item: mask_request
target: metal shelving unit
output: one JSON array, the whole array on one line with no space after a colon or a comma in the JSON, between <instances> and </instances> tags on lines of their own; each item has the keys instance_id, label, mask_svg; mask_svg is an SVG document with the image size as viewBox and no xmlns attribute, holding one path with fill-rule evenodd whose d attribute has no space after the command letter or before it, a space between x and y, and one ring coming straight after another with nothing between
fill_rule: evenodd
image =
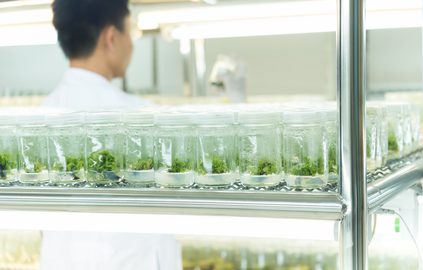
<instances>
[{"instance_id":1,"label":"metal shelving unit","mask_svg":"<svg viewBox=\"0 0 423 270\"><path fill-rule=\"evenodd\" d=\"M369 214L374 213L387 202L403 191L416 185L423 177L423 160L417 160L408 165L401 168L372 183L368 184L368 208ZM422 193L421 186L416 187L419 193Z\"/></svg>"},{"instance_id":2,"label":"metal shelving unit","mask_svg":"<svg viewBox=\"0 0 423 270\"><path fill-rule=\"evenodd\" d=\"M342 220L345 206L337 193L315 193L307 192L303 194L296 192L288 192L244 191L240 192L232 191L210 191L192 190L180 191L176 190L103 189L73 189L51 188L7 188L2 190L0 197L0 209L27 210L42 210L89 212L93 211L125 213L151 213L174 214L207 215L239 216L250 217L275 217L332 220Z\"/></svg>"},{"instance_id":3,"label":"metal shelving unit","mask_svg":"<svg viewBox=\"0 0 423 270\"><path fill-rule=\"evenodd\" d=\"M386 175L368 184L366 179L365 148L365 59L364 0L338 0L338 10L339 14L337 35L338 57L338 100L340 116L339 137L340 149L340 180L338 192L255 191L241 190L226 191L212 190L177 190L155 189L114 189L54 188L6 187L0 189L0 210L7 210L77 212L100 213L162 214L173 215L204 215L285 218L310 219L339 221L340 225L339 237L341 262L340 268L344 270L367 270L368 218L387 202L401 192L413 186L423 178L423 159L417 159Z\"/></svg>"}]
</instances>

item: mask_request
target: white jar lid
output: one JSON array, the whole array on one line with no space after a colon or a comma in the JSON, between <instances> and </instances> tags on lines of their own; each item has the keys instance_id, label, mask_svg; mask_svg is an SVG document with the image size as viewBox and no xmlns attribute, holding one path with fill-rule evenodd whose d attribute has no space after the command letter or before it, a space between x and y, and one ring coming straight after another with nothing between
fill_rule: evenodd
<instances>
[{"instance_id":1,"label":"white jar lid","mask_svg":"<svg viewBox=\"0 0 423 270\"><path fill-rule=\"evenodd\" d=\"M154 121L156 125L167 126L187 126L192 124L192 120L193 114L187 113L174 112L169 111L171 112L162 112L154 116Z\"/></svg>"},{"instance_id":2,"label":"white jar lid","mask_svg":"<svg viewBox=\"0 0 423 270\"><path fill-rule=\"evenodd\" d=\"M121 112L119 111L88 111L90 112L86 112L86 122L88 125L103 124L119 124L121 121Z\"/></svg>"},{"instance_id":3,"label":"white jar lid","mask_svg":"<svg viewBox=\"0 0 423 270\"><path fill-rule=\"evenodd\" d=\"M303 110L290 110L283 112L282 118L282 122L288 124L314 124L321 123L323 113L315 110L308 109L310 110L305 109Z\"/></svg>"},{"instance_id":4,"label":"white jar lid","mask_svg":"<svg viewBox=\"0 0 423 270\"><path fill-rule=\"evenodd\" d=\"M135 111L123 111L122 114L122 118L124 123L128 124L137 125L153 125L154 123L154 114L153 112Z\"/></svg>"},{"instance_id":5,"label":"white jar lid","mask_svg":"<svg viewBox=\"0 0 423 270\"><path fill-rule=\"evenodd\" d=\"M338 110L333 106L325 106L325 105L316 109L316 113L319 114L323 122L324 121L330 121L332 122L337 120L338 114Z\"/></svg>"},{"instance_id":6,"label":"white jar lid","mask_svg":"<svg viewBox=\"0 0 423 270\"><path fill-rule=\"evenodd\" d=\"M16 117L16 121L17 125L22 126L36 126L45 125L46 123L46 119L45 114L38 111L33 113L32 114L28 112L23 112L19 113Z\"/></svg>"},{"instance_id":7,"label":"white jar lid","mask_svg":"<svg viewBox=\"0 0 423 270\"><path fill-rule=\"evenodd\" d=\"M388 101L384 101L383 104L389 113L390 112L402 112L404 108L406 108L408 105L408 103L402 102Z\"/></svg>"},{"instance_id":8,"label":"white jar lid","mask_svg":"<svg viewBox=\"0 0 423 270\"><path fill-rule=\"evenodd\" d=\"M280 122L280 113L278 112L273 112L253 111L242 111L244 112L239 112L238 117L238 123L241 124L258 124L256 125L263 124L279 124Z\"/></svg>"},{"instance_id":9,"label":"white jar lid","mask_svg":"<svg viewBox=\"0 0 423 270\"><path fill-rule=\"evenodd\" d=\"M65 111L61 113L50 114L46 115L46 124L49 126L57 126L74 125L72 126L79 125L83 125L85 121L85 114L81 112L77 112Z\"/></svg>"},{"instance_id":10,"label":"white jar lid","mask_svg":"<svg viewBox=\"0 0 423 270\"><path fill-rule=\"evenodd\" d=\"M210 112L206 113L201 113L193 115L193 123L199 125L230 125L234 124L235 120L235 114L232 112Z\"/></svg>"}]
</instances>

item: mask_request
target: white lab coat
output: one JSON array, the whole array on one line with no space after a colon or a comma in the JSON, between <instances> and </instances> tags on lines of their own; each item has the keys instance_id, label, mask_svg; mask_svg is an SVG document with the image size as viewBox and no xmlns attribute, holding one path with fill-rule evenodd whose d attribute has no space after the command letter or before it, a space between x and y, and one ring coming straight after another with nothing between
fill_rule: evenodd
<instances>
[{"instance_id":1,"label":"white lab coat","mask_svg":"<svg viewBox=\"0 0 423 270\"><path fill-rule=\"evenodd\" d=\"M40 270L178 270L182 269L181 254L179 245L173 236L161 235L151 235L127 233L83 232L48 232L43 232L41 252ZM44 106L76 110L97 110L123 108L135 108L150 104L127 94L111 85L106 79L95 73L81 69L71 68L66 72L58 87L45 99Z\"/></svg>"},{"instance_id":2,"label":"white lab coat","mask_svg":"<svg viewBox=\"0 0 423 270\"><path fill-rule=\"evenodd\" d=\"M43 239L41 251L41 255L40 270L180 270L182 267L179 248L174 238L166 235L151 235L128 233L83 232L43 232Z\"/></svg>"},{"instance_id":3,"label":"white lab coat","mask_svg":"<svg viewBox=\"0 0 423 270\"><path fill-rule=\"evenodd\" d=\"M135 96L130 95L115 87L105 78L98 74L87 70L76 68L69 68L65 73L61 81L57 87L44 101L43 105L49 107L56 107L74 110L100 110L115 109L138 108L143 106L152 105L150 102L142 100Z\"/></svg>"}]
</instances>

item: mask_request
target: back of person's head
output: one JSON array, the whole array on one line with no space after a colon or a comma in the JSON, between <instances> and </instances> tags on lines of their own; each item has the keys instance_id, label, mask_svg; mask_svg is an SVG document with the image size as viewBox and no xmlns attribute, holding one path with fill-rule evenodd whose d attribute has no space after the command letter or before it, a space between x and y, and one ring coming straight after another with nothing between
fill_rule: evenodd
<instances>
[{"instance_id":1,"label":"back of person's head","mask_svg":"<svg viewBox=\"0 0 423 270\"><path fill-rule=\"evenodd\" d=\"M52 5L54 15L53 18L53 23L58 33L58 40L61 47L67 58L73 59L89 57L94 51L101 33L107 26L113 26L120 31L124 32L125 24L125 18L129 15L128 0L55 0Z\"/></svg>"}]
</instances>

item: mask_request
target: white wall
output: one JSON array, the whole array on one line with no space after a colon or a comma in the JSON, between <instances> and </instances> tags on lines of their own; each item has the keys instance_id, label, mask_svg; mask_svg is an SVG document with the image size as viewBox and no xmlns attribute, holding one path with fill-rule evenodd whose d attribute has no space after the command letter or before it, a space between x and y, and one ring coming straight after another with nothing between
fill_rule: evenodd
<instances>
[{"instance_id":1,"label":"white wall","mask_svg":"<svg viewBox=\"0 0 423 270\"><path fill-rule=\"evenodd\" d=\"M12 90L24 90L48 92L52 90L59 81L63 72L66 68L67 62L60 49L57 45L39 45L37 46L1 47L0 48L0 89L6 87Z\"/></svg>"},{"instance_id":2,"label":"white wall","mask_svg":"<svg viewBox=\"0 0 423 270\"><path fill-rule=\"evenodd\" d=\"M413 28L411 29L374 30L367 34L367 71L368 89L371 91L390 90L409 89L422 89L422 41L421 28Z\"/></svg>"},{"instance_id":3,"label":"white wall","mask_svg":"<svg viewBox=\"0 0 423 270\"><path fill-rule=\"evenodd\" d=\"M149 91L153 86L153 58L152 53L153 43L152 38L145 37L140 39L139 39L134 42L134 49L131 63L127 71L127 86L129 91L135 93L141 93L145 91Z\"/></svg>"},{"instance_id":4,"label":"white wall","mask_svg":"<svg viewBox=\"0 0 423 270\"><path fill-rule=\"evenodd\" d=\"M266 94L316 94L334 96L336 91L336 68L335 37L335 33L316 33L312 34L299 34L279 36L237 38L217 39L206 41L206 55L208 72L219 54L226 54L235 56L243 60L247 65L247 93L251 95Z\"/></svg>"},{"instance_id":5,"label":"white wall","mask_svg":"<svg viewBox=\"0 0 423 270\"><path fill-rule=\"evenodd\" d=\"M158 75L157 73L158 81L158 91L161 95L174 96L183 96L183 87L184 83L183 72L183 59L180 53L179 46L179 42L175 41L172 42L166 41L162 39L158 39L157 45L158 57L157 61L158 69Z\"/></svg>"}]
</instances>

